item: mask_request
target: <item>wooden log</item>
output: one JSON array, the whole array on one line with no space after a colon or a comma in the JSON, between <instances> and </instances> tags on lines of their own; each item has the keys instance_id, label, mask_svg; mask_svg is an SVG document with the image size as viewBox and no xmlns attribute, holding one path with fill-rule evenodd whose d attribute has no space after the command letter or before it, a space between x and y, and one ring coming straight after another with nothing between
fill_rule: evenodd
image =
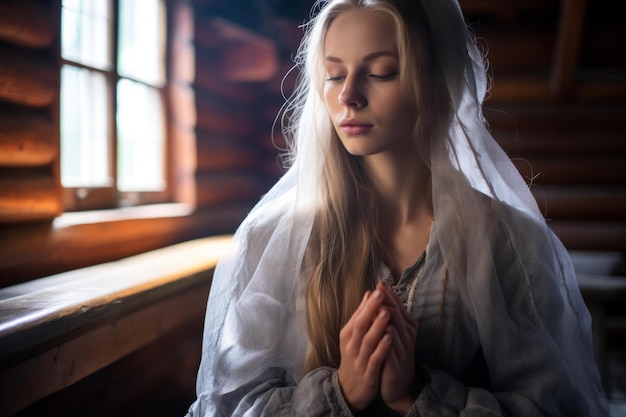
<instances>
[{"instance_id":1,"label":"wooden log","mask_svg":"<svg viewBox=\"0 0 626 417\"><path fill-rule=\"evenodd\" d=\"M596 21L589 19L586 24L585 31L585 35L582 40L582 49L580 59L581 67L587 70L595 68L614 69L622 69L626 68L626 46L623 40L625 32L623 24L611 23L603 21ZM594 7L594 1L587 6L591 9ZM610 8L606 7L605 8L610 11Z\"/></svg>"},{"instance_id":2,"label":"wooden log","mask_svg":"<svg viewBox=\"0 0 626 417\"><path fill-rule=\"evenodd\" d=\"M283 154L287 149L287 144L286 140L281 131L279 126L280 122L277 122L277 126L275 126L274 130L269 130L263 134L258 136L256 141L260 144L261 148L268 153L276 155L279 154Z\"/></svg>"},{"instance_id":3,"label":"wooden log","mask_svg":"<svg viewBox=\"0 0 626 417\"><path fill-rule=\"evenodd\" d=\"M603 79L599 74L596 78L588 79L590 78L579 80L577 87L576 95L582 99L591 100L611 100L623 103L626 99L626 81L624 78L610 79Z\"/></svg>"},{"instance_id":4,"label":"wooden log","mask_svg":"<svg viewBox=\"0 0 626 417\"><path fill-rule=\"evenodd\" d=\"M226 3L226 0L192 0L192 3L197 6L204 6L202 7L210 6L208 7L213 6L213 7L221 5Z\"/></svg>"},{"instance_id":5,"label":"wooden log","mask_svg":"<svg viewBox=\"0 0 626 417\"><path fill-rule=\"evenodd\" d=\"M0 54L3 58L0 67L0 100L5 100L23 105L41 107L51 105L57 96L58 88L58 68L55 62L44 54L7 46L0 46Z\"/></svg>"},{"instance_id":6,"label":"wooden log","mask_svg":"<svg viewBox=\"0 0 626 417\"><path fill-rule=\"evenodd\" d=\"M533 193L540 209L548 219L561 220L588 220L601 219L607 221L619 220L626 223L626 187L622 186L607 187L561 186L540 185L532 188Z\"/></svg>"},{"instance_id":7,"label":"wooden log","mask_svg":"<svg viewBox=\"0 0 626 417\"><path fill-rule=\"evenodd\" d=\"M248 109L242 106L227 105L223 100L219 101L207 96L198 96L196 98L196 105L198 117L198 121L197 126L202 129L242 136L251 135L256 133L258 129L257 121L255 121L256 116L252 109Z\"/></svg>"},{"instance_id":8,"label":"wooden log","mask_svg":"<svg viewBox=\"0 0 626 417\"><path fill-rule=\"evenodd\" d=\"M285 100L285 98L289 98L294 92L297 78L299 75L299 71L291 60L283 59L279 64L279 68L273 78L264 84L264 88L267 93L275 97L279 100L281 105ZM281 107L278 105L277 109Z\"/></svg>"},{"instance_id":9,"label":"wooden log","mask_svg":"<svg viewBox=\"0 0 626 417\"><path fill-rule=\"evenodd\" d=\"M550 98L550 91L547 73L546 71L546 75L540 74L532 75L524 74L512 75L510 74L498 76L494 81L492 86L488 93L490 100L499 101L517 101L524 102L545 100Z\"/></svg>"},{"instance_id":10,"label":"wooden log","mask_svg":"<svg viewBox=\"0 0 626 417\"><path fill-rule=\"evenodd\" d=\"M46 47L52 44L56 32L52 17L55 16L55 8L59 6L57 2L49 2L52 6L46 6L34 1L2 1L0 4L0 39L12 43L34 48L41 48Z\"/></svg>"},{"instance_id":11,"label":"wooden log","mask_svg":"<svg viewBox=\"0 0 626 417\"><path fill-rule=\"evenodd\" d=\"M602 157L589 158L588 156L582 155L559 159L553 156L526 158L513 158L513 163L528 182L539 184L596 185L620 185L626 183L626 158L622 155L613 155Z\"/></svg>"},{"instance_id":12,"label":"wooden log","mask_svg":"<svg viewBox=\"0 0 626 417\"><path fill-rule=\"evenodd\" d=\"M562 2L557 39L556 41L554 61L551 77L551 91L554 97L562 99L570 97L574 94L576 73L578 69L585 19L585 13L587 6L587 0L563 0Z\"/></svg>"},{"instance_id":13,"label":"wooden log","mask_svg":"<svg viewBox=\"0 0 626 417\"><path fill-rule=\"evenodd\" d=\"M228 81L224 80L219 73L219 69L216 69L217 63L217 58L211 54L212 52L205 49L201 46L197 46L196 53L195 86L202 90L211 92L217 95L239 101L248 104L257 102L259 93L258 89L246 84Z\"/></svg>"},{"instance_id":14,"label":"wooden log","mask_svg":"<svg viewBox=\"0 0 626 417\"><path fill-rule=\"evenodd\" d=\"M4 108L0 113L0 166L41 166L50 164L58 156L58 134L54 123L50 121L48 116L40 113L26 110L17 110L13 108Z\"/></svg>"},{"instance_id":15,"label":"wooden log","mask_svg":"<svg viewBox=\"0 0 626 417\"><path fill-rule=\"evenodd\" d=\"M552 61L554 38L553 28L529 28L518 24L511 27L483 28L476 26L476 35L479 46L483 49L496 77L497 82L501 75L510 72L536 73L549 71Z\"/></svg>"},{"instance_id":16,"label":"wooden log","mask_svg":"<svg viewBox=\"0 0 626 417\"><path fill-rule=\"evenodd\" d=\"M213 173L209 172L199 172L196 177L197 191L197 205L202 207L219 206L225 204L242 203L246 202L252 205L269 189L269 184L264 179L259 177L258 173L250 172L251 173L237 172L230 173L224 172Z\"/></svg>"},{"instance_id":17,"label":"wooden log","mask_svg":"<svg viewBox=\"0 0 626 417\"><path fill-rule=\"evenodd\" d=\"M583 154L590 158L596 155L626 153L626 142L624 133L619 131L609 132L586 131L582 130L574 132L550 131L533 132L523 131L517 132L494 130L493 135L505 151L512 157L532 157L536 154L551 154L561 156L575 154Z\"/></svg>"},{"instance_id":18,"label":"wooden log","mask_svg":"<svg viewBox=\"0 0 626 417\"><path fill-rule=\"evenodd\" d=\"M504 12L504 10L513 10L517 11L526 10L537 10L541 11L548 10L558 4L558 0L513 0L505 2L501 2L490 0L460 0L459 2L463 11L466 13L482 13L486 12L496 14Z\"/></svg>"},{"instance_id":19,"label":"wooden log","mask_svg":"<svg viewBox=\"0 0 626 417\"><path fill-rule=\"evenodd\" d=\"M251 146L246 144L241 140L237 141L225 135L213 134L207 132L203 132L198 135L197 144L197 168L201 171L213 171L222 170L226 171L239 170L253 170L258 168L263 158L263 154Z\"/></svg>"},{"instance_id":20,"label":"wooden log","mask_svg":"<svg viewBox=\"0 0 626 417\"><path fill-rule=\"evenodd\" d=\"M556 103L552 101L542 101L531 103L522 102L500 101L495 99L485 104L485 113L493 130L512 130L520 132L532 132L549 131L555 134L565 134L573 132L593 132L597 134L603 132L620 131L624 129L624 120L626 116L626 107L620 102L588 102Z\"/></svg>"},{"instance_id":21,"label":"wooden log","mask_svg":"<svg viewBox=\"0 0 626 417\"><path fill-rule=\"evenodd\" d=\"M45 170L40 171L28 170L7 170L0 175L0 223L16 222L51 219L60 214L62 210L59 186L55 178Z\"/></svg>"},{"instance_id":22,"label":"wooden log","mask_svg":"<svg viewBox=\"0 0 626 417\"><path fill-rule=\"evenodd\" d=\"M549 225L555 233L562 241L568 250L603 251L617 251L626 253L626 222L605 222L598 220L596 221L549 221Z\"/></svg>"},{"instance_id":23,"label":"wooden log","mask_svg":"<svg viewBox=\"0 0 626 417\"><path fill-rule=\"evenodd\" d=\"M278 69L278 50L272 41L262 36L221 18L212 18L207 21L196 22L196 44L204 46L215 51L213 55L217 58L216 65L216 76L232 82L255 82L266 81L272 78Z\"/></svg>"}]
</instances>

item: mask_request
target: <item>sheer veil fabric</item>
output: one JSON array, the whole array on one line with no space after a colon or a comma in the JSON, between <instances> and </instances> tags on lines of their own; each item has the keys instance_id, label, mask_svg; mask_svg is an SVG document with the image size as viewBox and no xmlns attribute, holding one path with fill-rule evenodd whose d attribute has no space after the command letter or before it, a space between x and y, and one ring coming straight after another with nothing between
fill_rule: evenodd
<instances>
[{"instance_id":1,"label":"sheer veil fabric","mask_svg":"<svg viewBox=\"0 0 626 417\"><path fill-rule=\"evenodd\" d=\"M431 139L432 196L435 221L429 245L424 275L441 278L447 268L450 289L456 296L445 300L453 304L455 299L471 319L476 332L464 338L454 334L455 324L442 326L441 347L437 351L422 348L444 362L453 357L443 368L452 374L467 366L476 347L480 346L487 361L492 386L510 393L495 397L514 408L517 395L530 396L546 415L563 415L568 406L571 415L609 415L593 356L590 318L583 302L567 252L549 228L524 180L492 137L482 116L482 103L489 86L483 58L464 22L458 0L418 0L426 15L438 66L456 110L445 138ZM318 118L307 126L316 126L319 131L295 132L295 153L288 171L260 201L235 233L233 253L217 265L207 307L202 360L198 376L198 397L188 415L262 415L245 411L263 409L263 405L284 394L301 380L308 342L305 323L305 284L301 268L319 196L321 169L331 127L325 108L303 108L300 114ZM521 369L535 366L545 385L532 387ZM456 307L451 304L444 319L454 324ZM440 281L432 279L416 290L427 292ZM418 302L412 314L419 318L425 308ZM234 398L237 405L225 412L222 405ZM303 77L313 77L315 69L302 67ZM304 89L300 94L319 94Z\"/></svg>"}]
</instances>

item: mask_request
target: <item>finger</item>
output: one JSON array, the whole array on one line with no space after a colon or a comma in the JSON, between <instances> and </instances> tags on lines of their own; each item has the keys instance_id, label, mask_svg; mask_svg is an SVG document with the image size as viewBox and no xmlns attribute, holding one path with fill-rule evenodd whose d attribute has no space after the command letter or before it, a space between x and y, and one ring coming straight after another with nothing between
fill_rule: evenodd
<instances>
[{"instance_id":1,"label":"finger","mask_svg":"<svg viewBox=\"0 0 626 417\"><path fill-rule=\"evenodd\" d=\"M359 352L359 357L368 360L387 332L390 316L389 312L383 306L380 310L368 330L364 335Z\"/></svg>"},{"instance_id":2,"label":"finger","mask_svg":"<svg viewBox=\"0 0 626 417\"><path fill-rule=\"evenodd\" d=\"M371 291L366 291L363 297L361 302L355 311L348 320L344 326L340 331L339 337L340 339L340 346L344 346L347 345L353 336L354 325L356 318L360 313L363 309L371 295Z\"/></svg>"},{"instance_id":3,"label":"finger","mask_svg":"<svg viewBox=\"0 0 626 417\"><path fill-rule=\"evenodd\" d=\"M382 336L369 356L365 376L369 378L379 378L383 367L392 349L392 335L385 331Z\"/></svg>"},{"instance_id":4,"label":"finger","mask_svg":"<svg viewBox=\"0 0 626 417\"><path fill-rule=\"evenodd\" d=\"M405 328L408 332L411 329L416 332L417 326L417 322L404 307L397 297L389 287L385 285L379 284L385 295L385 305L391 307L392 321L399 329Z\"/></svg>"},{"instance_id":5,"label":"finger","mask_svg":"<svg viewBox=\"0 0 626 417\"><path fill-rule=\"evenodd\" d=\"M384 294L376 289L367 299L365 299L362 304L362 308L359 308L353 315L354 320L353 324L352 337L356 342L360 344L364 336L370 328L380 311L385 299Z\"/></svg>"}]
</instances>

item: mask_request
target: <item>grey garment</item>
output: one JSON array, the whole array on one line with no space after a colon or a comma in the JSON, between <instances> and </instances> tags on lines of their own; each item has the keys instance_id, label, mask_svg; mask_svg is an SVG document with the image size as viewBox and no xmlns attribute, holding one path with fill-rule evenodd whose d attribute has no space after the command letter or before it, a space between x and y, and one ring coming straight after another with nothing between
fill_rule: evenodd
<instances>
[{"instance_id":1,"label":"grey garment","mask_svg":"<svg viewBox=\"0 0 626 417\"><path fill-rule=\"evenodd\" d=\"M557 346L545 336L559 331L559 326L570 326L570 319L562 317L561 289L546 278L541 253L547 242L523 217L507 209L497 217L494 230L498 231L507 223L515 226L514 235L523 236L528 251L518 252L505 233L495 233L491 248L497 269L496 274L482 279L479 275L466 281L452 275L445 283L446 265L438 242L439 224L435 220L425 258L404 276L420 277L413 295L411 313L419 322L416 346L417 371L425 385L409 415L414 416L565 416L590 414L579 390L579 382L569 374L573 364L563 361L558 351L566 346ZM246 287L238 297L226 297L218 283L212 290L213 303L228 303L236 300L226 317L221 336L206 338L198 378L198 397L189 410L188 416L248 416L349 417L351 413L345 403L333 369L321 368L304 375L300 374L308 341L304 324L304 294L301 290L289 298L278 286L274 295L266 284L254 288ZM266 224L256 225L261 228L248 231L242 251L250 259L265 248ZM489 293L490 288L497 288L507 305L507 315L495 314L478 324L477 317L484 303L499 299ZM360 416L398 416L379 401ZM208 313L205 329L209 334L217 327ZM277 271L287 258L278 255L275 259ZM479 294L471 298L472 289L462 285L478 286ZM509 323L517 323L518 328L510 329ZM597 374L591 372L589 378L597 378ZM264 282L274 276L265 276Z\"/></svg>"},{"instance_id":2,"label":"grey garment","mask_svg":"<svg viewBox=\"0 0 626 417\"><path fill-rule=\"evenodd\" d=\"M413 303L413 296L424 270L426 252L424 251L413 264L404 271L399 279L396 279L392 274L389 268L383 264L379 273L379 279L380 281L389 285L404 307L409 311L412 309Z\"/></svg>"}]
</instances>

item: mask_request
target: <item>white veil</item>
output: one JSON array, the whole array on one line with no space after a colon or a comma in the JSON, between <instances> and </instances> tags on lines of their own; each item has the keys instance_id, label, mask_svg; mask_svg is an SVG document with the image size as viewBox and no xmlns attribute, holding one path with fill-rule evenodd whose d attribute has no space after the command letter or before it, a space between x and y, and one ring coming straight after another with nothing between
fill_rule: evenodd
<instances>
[{"instance_id":1,"label":"white veil","mask_svg":"<svg viewBox=\"0 0 626 417\"><path fill-rule=\"evenodd\" d=\"M507 345L507 340L518 341L523 334L528 347L541 346L540 351L523 352L530 358L536 354L562 363L561 377L577 390L580 402L590 408L588 415L607 415L606 404L593 358L589 316L583 302L567 252L546 224L529 189L516 169L488 131L482 113L482 104L488 85L483 58L465 25L458 0L414 0L420 2L427 18L437 62L454 105L455 113L449 129L449 140L434 140L431 146L433 205L436 228L431 238L437 240L450 278L461 291L462 302L472 307L485 357L498 354L494 349L517 349ZM327 144L322 143L332 127L320 100L307 100L304 108L291 115L295 122L295 155L287 172L261 200L241 225L234 237L234 254L220 262L215 272L207 309L202 360L198 378L198 407L205 408L206 415L219 415L219 404L226 398L254 390L260 376L267 375L268 364L275 368L278 391L285 384L295 384L303 375L303 364L308 342L305 323L304 284L300 271L313 220L320 184L322 160ZM512 248L511 261L528 274L521 276L503 276L498 272L494 236ZM533 310L520 315L507 301L507 279L520 279ZM306 79L297 93L301 97L318 93L307 89ZM315 77L316 68L304 67L303 77ZM494 365L500 367L499 375L508 375L506 361ZM513 381L491 381L495 384L516 388ZM511 211L516 213L517 223L507 224ZM320 28L314 27L307 32L312 39ZM533 239L525 240L527 229L532 229ZM494 225L494 215L505 219ZM320 120L302 120L304 115ZM563 397L572 396L572 392L562 392ZM545 299L546 293L559 297Z\"/></svg>"}]
</instances>

